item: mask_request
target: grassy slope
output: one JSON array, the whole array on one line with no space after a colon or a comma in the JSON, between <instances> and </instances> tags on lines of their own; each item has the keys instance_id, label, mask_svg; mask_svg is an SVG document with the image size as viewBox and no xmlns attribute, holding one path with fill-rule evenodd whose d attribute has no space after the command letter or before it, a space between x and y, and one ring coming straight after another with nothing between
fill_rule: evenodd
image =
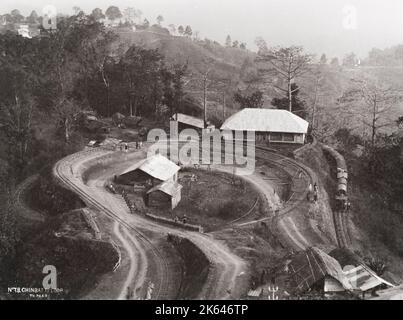
<instances>
[{"instance_id":1,"label":"grassy slope","mask_svg":"<svg viewBox=\"0 0 403 320\"><path fill-rule=\"evenodd\" d=\"M226 105L231 108L227 111L227 115L234 112L232 110L233 104L231 97L237 87L246 87L245 80L247 76L248 72L253 72L253 62L255 54L247 50L243 50L235 48L228 48L211 43L207 45L202 42L197 42L185 37L173 36L162 33L156 33L151 31L123 32L117 32L120 38L117 44L123 44L125 48L133 44L140 45L150 49L159 49L161 53L165 56L168 64L184 64L188 63L189 78L195 79L187 84L186 89L192 97L199 101L199 107L202 108L202 88L201 79L202 75L210 68L209 79L230 79L231 82L228 90ZM221 117L223 108L219 107L222 103L222 89L210 84L208 98L208 111L209 115L215 115Z\"/></svg>"}]
</instances>

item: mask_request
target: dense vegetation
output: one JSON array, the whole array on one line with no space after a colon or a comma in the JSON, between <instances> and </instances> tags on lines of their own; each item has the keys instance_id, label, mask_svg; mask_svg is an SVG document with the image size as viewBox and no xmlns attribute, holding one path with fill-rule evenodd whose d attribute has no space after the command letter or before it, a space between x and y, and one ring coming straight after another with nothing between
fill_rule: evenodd
<instances>
[{"instance_id":1,"label":"dense vegetation","mask_svg":"<svg viewBox=\"0 0 403 320\"><path fill-rule=\"evenodd\" d=\"M228 36L224 45L209 39L200 39L197 31L183 25L163 27L163 17L159 16L153 26L138 9L128 8L121 12L119 8L112 6L104 13L98 7L87 15L77 7L73 16L59 16L56 30L41 30L40 36L31 39L18 36L12 26L22 22L40 26L41 18L34 12L25 18L16 10L2 16L8 31L1 30L0 39L0 274L15 255L14 247L19 238L11 200L14 186L26 177L58 159L81 148L86 143L79 116L85 111L93 111L101 117L110 117L117 112L130 116L139 116L151 119L166 119L176 111L201 116L205 95L210 120L218 124L228 115L243 107L274 107L291 111L310 121L313 134L321 141L336 145L351 164L358 186L368 194L376 194L376 203L396 216L402 216L403 171L401 123L403 118L398 108L402 101L401 79L403 75L399 68L403 62L402 46L381 50L374 48L365 59L360 59L353 53L349 53L340 61L335 57L328 59L324 53L318 60L300 47L270 48L263 39L257 39L258 53L247 50L245 44Z\"/></svg>"}]
</instances>

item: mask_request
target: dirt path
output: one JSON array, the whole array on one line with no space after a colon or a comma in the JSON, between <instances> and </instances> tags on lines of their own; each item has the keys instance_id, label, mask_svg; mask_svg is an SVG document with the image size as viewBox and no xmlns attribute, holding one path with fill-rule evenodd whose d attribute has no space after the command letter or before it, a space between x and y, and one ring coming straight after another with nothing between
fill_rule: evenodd
<instances>
[{"instance_id":1,"label":"dirt path","mask_svg":"<svg viewBox=\"0 0 403 320\"><path fill-rule=\"evenodd\" d=\"M169 277L175 273L168 270L164 255L153 243L153 239L166 237L170 233L187 238L198 246L207 257L211 264L208 280L198 298L221 299L231 298L236 299L240 297L243 292L241 279L246 269L246 264L242 259L231 253L227 247L210 236L160 225L137 215L131 215L123 199L106 191L104 187L105 182L117 172L119 166L103 165L93 172L85 184L82 179L82 168L88 160L107 156L109 152L97 151L80 153L64 159L56 165L54 172L61 180L80 195L85 201L110 215L130 230L130 234L125 234L132 244L125 243L120 236L120 241L133 248L136 240L147 250L147 256L144 260L145 250L137 249L136 254L143 257L142 261L147 261L147 265L131 267L127 278L120 294L127 291L127 284L132 283L132 287L137 288L144 286L145 277L140 274L149 269L151 261L154 272L154 279L159 282L156 286L154 298L174 298L175 293L170 289L177 280ZM125 166L132 164L133 158L127 161L123 161L120 165ZM129 253L131 264L135 258L135 253ZM143 153L139 153L138 157L144 157Z\"/></svg>"},{"instance_id":2,"label":"dirt path","mask_svg":"<svg viewBox=\"0 0 403 320\"><path fill-rule=\"evenodd\" d=\"M128 254L130 261L130 268L128 272L127 277L123 285L120 293L117 298L119 300L126 300L129 292L133 292L133 299L140 298L136 294L138 287L145 283L145 273L147 261L144 251L141 247L136 239L130 235L130 232L126 228L121 226L116 220L114 226L114 232L116 236L119 240ZM121 229L123 229L124 236L122 233ZM135 285L133 288L133 283Z\"/></svg>"},{"instance_id":3,"label":"dirt path","mask_svg":"<svg viewBox=\"0 0 403 320\"><path fill-rule=\"evenodd\" d=\"M39 178L39 174L34 174L36 175L31 176L18 185L14 195L15 206L19 215L24 219L29 222L36 223L41 223L45 221L45 216L39 212L32 209L28 207L24 198L25 194Z\"/></svg>"}]
</instances>

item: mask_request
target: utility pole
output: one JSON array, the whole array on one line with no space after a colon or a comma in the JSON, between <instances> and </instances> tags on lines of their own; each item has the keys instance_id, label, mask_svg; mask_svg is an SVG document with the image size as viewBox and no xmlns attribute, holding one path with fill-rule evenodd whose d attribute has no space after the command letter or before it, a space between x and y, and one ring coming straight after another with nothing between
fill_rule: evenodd
<instances>
[{"instance_id":1,"label":"utility pole","mask_svg":"<svg viewBox=\"0 0 403 320\"><path fill-rule=\"evenodd\" d=\"M223 122L225 121L226 101L226 93L224 89L223 94Z\"/></svg>"},{"instance_id":2,"label":"utility pole","mask_svg":"<svg viewBox=\"0 0 403 320\"><path fill-rule=\"evenodd\" d=\"M208 78L208 74L210 70L209 68L204 75L203 80L203 98L204 116L204 126L206 129L207 125L207 90Z\"/></svg>"}]
</instances>

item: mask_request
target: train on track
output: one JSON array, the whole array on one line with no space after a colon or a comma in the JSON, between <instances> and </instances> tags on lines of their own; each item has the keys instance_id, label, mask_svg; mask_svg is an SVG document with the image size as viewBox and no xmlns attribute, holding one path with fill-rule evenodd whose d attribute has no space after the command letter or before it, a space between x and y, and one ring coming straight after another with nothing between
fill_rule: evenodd
<instances>
[{"instance_id":1,"label":"train on track","mask_svg":"<svg viewBox=\"0 0 403 320\"><path fill-rule=\"evenodd\" d=\"M347 191L348 185L348 172L346 162L343 156L338 152L334 149L328 146L323 145L323 150L329 154L336 162L337 174L337 189L335 197L337 204L338 209L342 211L348 211L350 207L350 203L348 199Z\"/></svg>"}]
</instances>

